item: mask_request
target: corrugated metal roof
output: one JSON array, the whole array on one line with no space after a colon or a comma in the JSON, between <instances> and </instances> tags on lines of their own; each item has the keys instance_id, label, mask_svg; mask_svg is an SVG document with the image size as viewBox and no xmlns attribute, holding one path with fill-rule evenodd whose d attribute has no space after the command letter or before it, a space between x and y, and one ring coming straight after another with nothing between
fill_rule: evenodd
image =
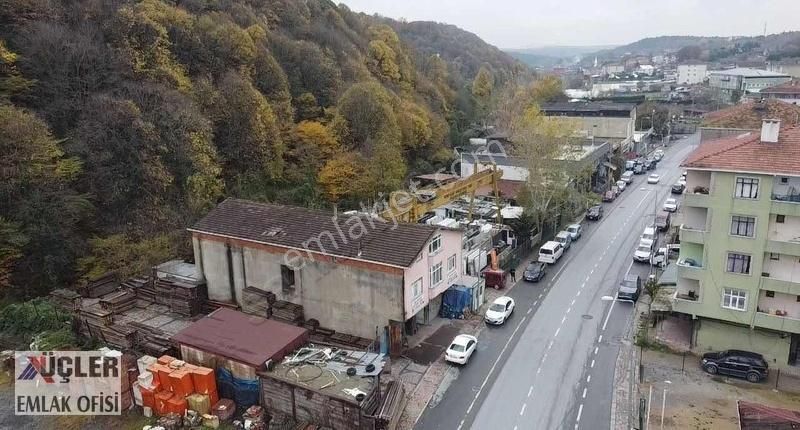
<instances>
[{"instance_id":1,"label":"corrugated metal roof","mask_svg":"<svg viewBox=\"0 0 800 430\"><path fill-rule=\"evenodd\" d=\"M281 360L285 354L298 348L306 343L309 335L307 329L247 314L227 308L220 308L177 333L170 339L174 342L237 361L260 369L268 359Z\"/></svg>"}]
</instances>

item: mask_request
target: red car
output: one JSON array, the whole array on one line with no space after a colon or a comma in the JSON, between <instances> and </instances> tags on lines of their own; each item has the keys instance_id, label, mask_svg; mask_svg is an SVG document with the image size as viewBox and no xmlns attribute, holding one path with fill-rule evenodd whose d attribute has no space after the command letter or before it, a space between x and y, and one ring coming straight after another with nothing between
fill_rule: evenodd
<instances>
[{"instance_id":1,"label":"red car","mask_svg":"<svg viewBox=\"0 0 800 430\"><path fill-rule=\"evenodd\" d=\"M605 202L613 202L616 197L616 193L614 191L610 190L604 193L602 197L602 201Z\"/></svg>"}]
</instances>

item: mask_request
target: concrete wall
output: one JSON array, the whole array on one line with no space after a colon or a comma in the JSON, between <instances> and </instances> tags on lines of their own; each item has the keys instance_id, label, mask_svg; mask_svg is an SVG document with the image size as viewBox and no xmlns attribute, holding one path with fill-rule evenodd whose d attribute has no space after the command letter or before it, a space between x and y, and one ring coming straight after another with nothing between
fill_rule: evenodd
<instances>
[{"instance_id":1,"label":"concrete wall","mask_svg":"<svg viewBox=\"0 0 800 430\"><path fill-rule=\"evenodd\" d=\"M774 240L787 242L800 240L800 217L788 216L784 216L784 223L776 223L776 215L771 215L769 222L769 239Z\"/></svg>"},{"instance_id":2,"label":"concrete wall","mask_svg":"<svg viewBox=\"0 0 800 430\"><path fill-rule=\"evenodd\" d=\"M462 271L463 258L462 253L462 237L463 233L460 231L440 230L442 247L436 254L430 254L428 244L424 247L420 258L410 267L405 270L404 276L405 280L404 285L405 291L404 316L406 320L412 317L457 281ZM431 269L438 263L442 263L442 281L435 285L431 285ZM417 279L422 279L422 289L420 296L414 296L412 285ZM448 260L451 256L455 256L455 265L452 269L448 269Z\"/></svg>"},{"instance_id":3,"label":"concrete wall","mask_svg":"<svg viewBox=\"0 0 800 430\"><path fill-rule=\"evenodd\" d=\"M749 132L753 132L760 133L760 130L748 129L719 128L714 127L700 127L700 142L702 143L711 140L723 138L731 136L737 136Z\"/></svg>"},{"instance_id":4,"label":"concrete wall","mask_svg":"<svg viewBox=\"0 0 800 430\"><path fill-rule=\"evenodd\" d=\"M212 238L203 238L199 240L202 251L202 260L210 299L241 304L241 289L250 286L275 293L278 298L304 306L305 319L316 318L322 326L349 334L372 338L391 320L402 321L404 300L403 273L402 269L360 262L352 264L343 264L321 256L313 261L306 260L306 264L295 272L296 287L290 291L283 291L280 266L286 264L283 252L254 244L250 245L232 241L230 245L231 265L228 264L228 248L225 243ZM232 292L231 277L233 281L235 296Z\"/></svg>"},{"instance_id":5,"label":"concrete wall","mask_svg":"<svg viewBox=\"0 0 800 430\"><path fill-rule=\"evenodd\" d=\"M776 368L786 367L788 363L791 336L782 337L779 333L764 331L756 329L752 330L745 326L738 326L708 319L702 319L696 322L696 342L695 351L700 354L711 351L716 351L730 349L739 349L759 353L763 355L771 367Z\"/></svg>"},{"instance_id":6,"label":"concrete wall","mask_svg":"<svg viewBox=\"0 0 800 430\"><path fill-rule=\"evenodd\" d=\"M526 181L529 173L527 169L523 167L503 165L497 165L497 168L503 172L502 180ZM470 162L460 163L460 174L462 178L467 177L475 173L474 164ZM478 171L490 170L493 166L489 164L478 163ZM497 161L502 160L498 156Z\"/></svg>"}]
</instances>

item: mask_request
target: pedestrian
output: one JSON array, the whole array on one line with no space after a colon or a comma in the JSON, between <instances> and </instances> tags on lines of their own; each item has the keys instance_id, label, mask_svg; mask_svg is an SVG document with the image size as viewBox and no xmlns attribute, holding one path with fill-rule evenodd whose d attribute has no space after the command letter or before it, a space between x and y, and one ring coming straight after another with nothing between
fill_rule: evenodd
<instances>
[{"instance_id":1,"label":"pedestrian","mask_svg":"<svg viewBox=\"0 0 800 430\"><path fill-rule=\"evenodd\" d=\"M516 282L516 270L513 268L509 270L510 276L511 276L511 280L512 282Z\"/></svg>"}]
</instances>

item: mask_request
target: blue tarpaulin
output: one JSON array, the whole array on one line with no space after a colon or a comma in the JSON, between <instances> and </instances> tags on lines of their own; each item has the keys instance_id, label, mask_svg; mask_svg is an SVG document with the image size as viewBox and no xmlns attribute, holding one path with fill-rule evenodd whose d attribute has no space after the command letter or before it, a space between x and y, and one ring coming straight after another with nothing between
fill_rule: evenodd
<instances>
[{"instance_id":1,"label":"blue tarpaulin","mask_svg":"<svg viewBox=\"0 0 800 430\"><path fill-rule=\"evenodd\" d=\"M235 378L228 369L218 368L216 373L217 377L218 394L220 398L225 398L232 399L236 404L238 409L242 409L259 403L259 380L248 380Z\"/></svg>"},{"instance_id":2,"label":"blue tarpaulin","mask_svg":"<svg viewBox=\"0 0 800 430\"><path fill-rule=\"evenodd\" d=\"M440 311L440 316L444 318L455 319L462 319L464 316L464 310L471 308L472 300L472 289L461 285L451 285L443 294L442 299L442 303Z\"/></svg>"}]
</instances>

